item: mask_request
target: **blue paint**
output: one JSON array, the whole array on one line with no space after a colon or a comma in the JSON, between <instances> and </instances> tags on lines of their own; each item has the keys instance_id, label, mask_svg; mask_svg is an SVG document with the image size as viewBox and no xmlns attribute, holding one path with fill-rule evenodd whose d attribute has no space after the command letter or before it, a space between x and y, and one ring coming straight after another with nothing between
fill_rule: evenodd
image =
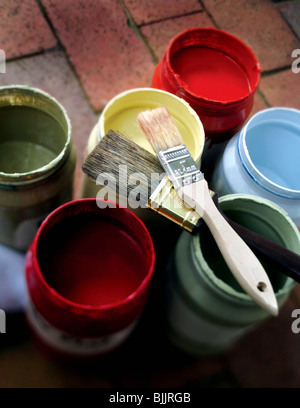
<instances>
[{"instance_id":1,"label":"blue paint","mask_svg":"<svg viewBox=\"0 0 300 408\"><path fill-rule=\"evenodd\" d=\"M211 190L218 192L220 196L225 194L242 193L249 194L265 198L277 204L287 212L294 222L300 229L300 111L292 108L268 108L257 113L251 118L238 134L229 141L215 170L210 185Z\"/></svg>"},{"instance_id":2,"label":"blue paint","mask_svg":"<svg viewBox=\"0 0 300 408\"><path fill-rule=\"evenodd\" d=\"M295 190L300 190L300 124L292 124L288 122L275 119L261 123L248 129L245 140L248 151L253 164L266 178L279 185L285 188Z\"/></svg>"}]
</instances>

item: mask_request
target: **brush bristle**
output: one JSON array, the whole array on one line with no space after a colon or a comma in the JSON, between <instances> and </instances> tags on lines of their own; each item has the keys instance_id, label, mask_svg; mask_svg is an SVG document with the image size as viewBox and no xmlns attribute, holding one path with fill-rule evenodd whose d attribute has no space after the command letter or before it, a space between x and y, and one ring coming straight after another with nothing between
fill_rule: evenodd
<instances>
[{"instance_id":1,"label":"brush bristle","mask_svg":"<svg viewBox=\"0 0 300 408\"><path fill-rule=\"evenodd\" d=\"M129 185L128 181L130 177L141 173L144 177L139 177L139 183L138 187L140 196L140 205L145 206L153 190L159 183L163 176L164 172L157 157L122 135L110 129L90 154L88 155L83 164L82 169L90 178L103 184L107 182L115 183L117 193L128 198L131 192L135 186ZM126 172L120 172L120 166L126 166ZM161 176L154 177L153 174Z\"/></svg>"},{"instance_id":2,"label":"brush bristle","mask_svg":"<svg viewBox=\"0 0 300 408\"><path fill-rule=\"evenodd\" d=\"M137 121L140 127L145 134L149 142L156 153L162 150L166 150L169 148L183 144L181 136L171 115L166 107L160 107L155 109L141 112L137 115Z\"/></svg>"}]
</instances>

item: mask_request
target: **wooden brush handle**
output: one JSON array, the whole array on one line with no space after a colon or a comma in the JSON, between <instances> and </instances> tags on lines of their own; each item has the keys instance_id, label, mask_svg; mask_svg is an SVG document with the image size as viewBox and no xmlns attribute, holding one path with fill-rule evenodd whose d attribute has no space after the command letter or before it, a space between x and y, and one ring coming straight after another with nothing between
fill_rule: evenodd
<instances>
[{"instance_id":1,"label":"wooden brush handle","mask_svg":"<svg viewBox=\"0 0 300 408\"><path fill-rule=\"evenodd\" d=\"M223 216L232 227L245 242L255 254L257 256L263 261L285 275L290 277L297 282L300 282L300 256L292 251L257 233L230 219L227 215L222 212L218 202L218 194L215 192L212 198L215 204Z\"/></svg>"},{"instance_id":2,"label":"wooden brush handle","mask_svg":"<svg viewBox=\"0 0 300 408\"><path fill-rule=\"evenodd\" d=\"M214 203L210 194L206 180L204 179L196 183L190 184L179 189L178 193L187 205L195 209L199 216L201 216L209 228L229 268L241 286L256 303L273 315L278 315L278 308L277 301L272 286L266 273L260 262L248 246L229 224L218 210Z\"/></svg>"}]
</instances>

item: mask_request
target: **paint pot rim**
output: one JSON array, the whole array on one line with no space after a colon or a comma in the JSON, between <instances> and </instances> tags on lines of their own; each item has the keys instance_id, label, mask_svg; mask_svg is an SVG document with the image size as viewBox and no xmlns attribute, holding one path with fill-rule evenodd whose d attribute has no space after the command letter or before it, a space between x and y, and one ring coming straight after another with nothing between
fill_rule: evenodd
<instances>
[{"instance_id":1,"label":"paint pot rim","mask_svg":"<svg viewBox=\"0 0 300 408\"><path fill-rule=\"evenodd\" d=\"M66 110L58 100L48 93L41 89L24 85L17 85L0 86L0 101L1 99L1 92L7 92L7 99L8 105L2 105L9 107L25 106L28 107L35 108L47 114L57 121L61 125L54 116L50 115L48 112L44 111L39 107L35 106L33 99L35 97L43 98L43 100L52 105L59 111L60 111L65 122L66 128L67 129L65 142L63 148L55 158L45 165L29 172L19 173L10 173L0 172L0 184L10 186L12 182L15 186L19 184L23 186L42 179L58 170L67 159L70 154L72 147L72 128L70 119ZM13 95L8 95L15 92L24 93L24 95L28 97L28 105L20 104L24 99L17 100L18 98L13 99Z\"/></svg>"},{"instance_id":2,"label":"paint pot rim","mask_svg":"<svg viewBox=\"0 0 300 408\"><path fill-rule=\"evenodd\" d=\"M247 147L246 136L247 138L247 132L256 120L263 116L276 115L276 122L281 118L278 115L286 113L288 114L297 115L300 119L300 110L294 108L282 107L273 107L264 109L256 113L244 126L239 133L237 143L238 155L243 167L254 182L269 192L283 198L296 199L300 199L300 190L296 190L284 187L274 182L267 177L260 171L258 169L253 162ZM270 122L275 121L273 116Z\"/></svg>"},{"instance_id":3,"label":"paint pot rim","mask_svg":"<svg viewBox=\"0 0 300 408\"><path fill-rule=\"evenodd\" d=\"M213 283L214 289L218 292L220 296L228 298L232 302L238 303L241 301L246 305L256 307L256 303L251 299L249 295L244 292L240 292L233 288L224 281L217 277L208 264L202 252L198 235L193 235L193 242L196 258L201 265L201 270L205 264L205 271L201 275L202 277L209 286ZM246 202L247 201L259 206L259 205L271 211L283 220L284 219L289 229L289 237L292 232L299 243L299 249L300 247L300 232L293 221L289 216L285 210L275 203L267 199L250 194L238 193L232 193L234 194L229 194L219 197L219 202L222 210L222 203L238 201ZM285 281L282 287L275 293L276 297L279 297L292 288L296 283L291 277L283 275Z\"/></svg>"},{"instance_id":4,"label":"paint pot rim","mask_svg":"<svg viewBox=\"0 0 300 408\"><path fill-rule=\"evenodd\" d=\"M199 103L201 101L207 105L210 105L210 110L214 108L217 110L213 113L218 113L218 108L222 107L223 109L227 107L231 109L235 105L247 104L248 100L256 91L258 87L260 79L261 66L251 48L237 37L234 35L224 30L211 27L195 27L186 29L171 39L168 47L164 55L163 59L166 65L166 75L169 71L168 79L172 82L176 89L178 89L177 94L183 97L187 96L191 101ZM195 33L203 33L204 38L209 34L214 33L235 42L238 45L246 51L253 62L253 71L256 70L256 79L253 84L251 84L249 92L238 98L227 101L221 101L208 98L197 94L192 91L186 86L185 82L180 79L180 75L174 71L171 61L171 55L178 42L183 41L187 37L194 36L193 39L195 38ZM226 56L228 56L241 67L246 74L245 70L241 66L232 56L230 56L223 51L211 46L211 48L221 52ZM188 44L189 42L187 39L187 46L197 45L195 44ZM248 75L247 76L250 83Z\"/></svg>"},{"instance_id":5,"label":"paint pot rim","mask_svg":"<svg viewBox=\"0 0 300 408\"><path fill-rule=\"evenodd\" d=\"M151 87L141 87L137 88L134 88L121 92L113 97L105 106L100 116L96 126L96 137L99 143L101 139L106 132L105 127L106 114L117 101L130 96L138 96L143 94L156 95L168 98L186 109L186 113L192 117L200 131L201 138L198 142L196 147L197 149L194 159L198 162L200 162L203 153L205 141L205 131L201 120L194 109L190 105L190 104L181 97L164 90ZM158 98L157 103L153 104L153 108L155 108L162 105ZM136 106L140 101L134 101ZM144 97L142 102L147 102ZM183 112L178 111L178 116ZM173 117L176 112L171 112ZM131 106L126 105L126 109ZM176 118L178 120L179 120L177 116Z\"/></svg>"},{"instance_id":6,"label":"paint pot rim","mask_svg":"<svg viewBox=\"0 0 300 408\"><path fill-rule=\"evenodd\" d=\"M128 305L142 294L149 284L154 273L155 259L155 253L154 246L150 234L142 221L130 210L108 200L93 198L83 198L70 201L58 207L46 217L39 228L30 248L29 252L33 253L33 262L39 281L43 288L55 301L55 302L68 309L75 310L80 313L84 312L99 313L113 312L117 310L122 309ZM47 227L49 222L61 212L63 212L69 207L75 206L73 207L81 206L86 204L87 211L78 212L79 215L84 214L96 214L106 210L98 208L97 201L103 201L113 205L115 210L121 210L127 212L134 222L138 224L147 240L148 250L151 254L146 274L141 282L133 292L125 298L119 301L98 306L79 303L71 300L65 297L49 285L42 272L38 260L38 252L39 240ZM94 203L96 212L89 211L89 206ZM26 270L27 279L28 278L28 274ZM71 216L76 216L76 213L72 215ZM106 219L110 219L109 215ZM56 221L53 225L57 225Z\"/></svg>"}]
</instances>

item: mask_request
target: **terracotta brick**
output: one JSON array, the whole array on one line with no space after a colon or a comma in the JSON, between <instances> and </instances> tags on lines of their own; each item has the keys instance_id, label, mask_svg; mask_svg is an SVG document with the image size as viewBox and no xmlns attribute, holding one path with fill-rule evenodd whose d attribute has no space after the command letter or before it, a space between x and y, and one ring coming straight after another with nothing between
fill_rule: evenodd
<instances>
[{"instance_id":1,"label":"terracotta brick","mask_svg":"<svg viewBox=\"0 0 300 408\"><path fill-rule=\"evenodd\" d=\"M299 92L300 86L300 73L294 73L290 68L281 72L262 78L260 88L264 95L267 100L271 106L284 106L293 108L300 109L300 96Z\"/></svg>"},{"instance_id":2,"label":"terracotta brick","mask_svg":"<svg viewBox=\"0 0 300 408\"><path fill-rule=\"evenodd\" d=\"M171 39L175 36L186 29L190 28L199 27L214 27L213 23L209 17L205 12L200 12L192 15L175 18L156 23L151 24L143 27L140 30L149 45L158 59L161 59Z\"/></svg>"},{"instance_id":3,"label":"terracotta brick","mask_svg":"<svg viewBox=\"0 0 300 408\"><path fill-rule=\"evenodd\" d=\"M123 0L123 1L131 15L135 21L137 25L153 22L160 20L174 17L194 12L200 11L202 8L200 4L197 0L153 0L150 2L146 1L134 0Z\"/></svg>"},{"instance_id":4,"label":"terracotta brick","mask_svg":"<svg viewBox=\"0 0 300 408\"><path fill-rule=\"evenodd\" d=\"M254 97L254 104L250 115L247 121L256 113L262 110L267 108L267 105L264 100L260 93L260 89L258 89Z\"/></svg>"},{"instance_id":5,"label":"terracotta brick","mask_svg":"<svg viewBox=\"0 0 300 408\"><path fill-rule=\"evenodd\" d=\"M35 53L55 47L57 43L55 38L47 22L43 16L35 0L12 0L8 1L1 1L0 8L0 17L1 21L0 30L0 47L5 51L7 60L8 59Z\"/></svg>"},{"instance_id":6,"label":"terracotta brick","mask_svg":"<svg viewBox=\"0 0 300 408\"><path fill-rule=\"evenodd\" d=\"M217 27L225 30L235 35L252 48L262 66L263 71L268 71L288 66L290 65L290 54L292 49L300 48L299 40L282 17L271 1L267 0L242 0L238 1L230 0L203 0L202 3L211 16Z\"/></svg>"},{"instance_id":7,"label":"terracotta brick","mask_svg":"<svg viewBox=\"0 0 300 408\"><path fill-rule=\"evenodd\" d=\"M150 53L144 43L128 25L126 16L118 0L113 0L97 2L90 0L78 1L75 8L73 0L42 0L43 4L75 70L95 110L100 111L109 100L117 94L128 89L150 85L153 70L155 66Z\"/></svg>"},{"instance_id":8,"label":"terracotta brick","mask_svg":"<svg viewBox=\"0 0 300 408\"><path fill-rule=\"evenodd\" d=\"M278 9L288 23L292 28L293 30L297 35L300 40L300 2L298 1L291 1L289 2L283 3L278 5Z\"/></svg>"},{"instance_id":9,"label":"terracotta brick","mask_svg":"<svg viewBox=\"0 0 300 408\"><path fill-rule=\"evenodd\" d=\"M70 118L72 127L72 132L77 152L77 164L74 196L78 198L79 191L82 174L81 167L86 144L90 133L97 120L97 117L89 103L82 89L63 52L61 51L54 51L17 61L7 62L6 74L0 74L0 86L15 84L14 83L27 85L41 89L53 96L64 106Z\"/></svg>"}]
</instances>

